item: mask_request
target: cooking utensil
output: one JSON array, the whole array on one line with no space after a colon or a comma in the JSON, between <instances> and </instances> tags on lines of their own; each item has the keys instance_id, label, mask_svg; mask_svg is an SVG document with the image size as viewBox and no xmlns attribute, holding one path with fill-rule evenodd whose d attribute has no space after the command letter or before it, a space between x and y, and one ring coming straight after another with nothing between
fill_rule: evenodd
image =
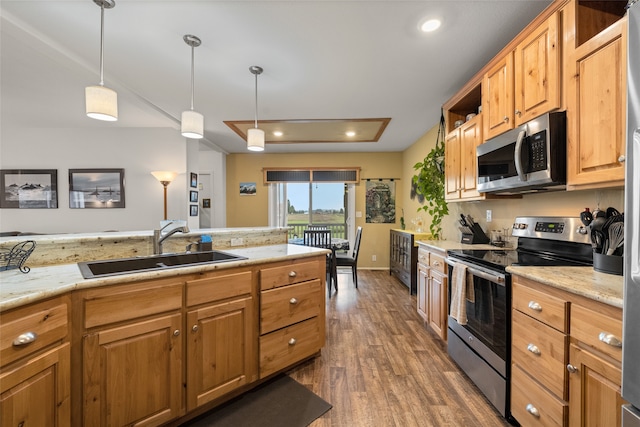
<instances>
[{"instance_id":1,"label":"cooking utensil","mask_svg":"<svg viewBox=\"0 0 640 427\"><path fill-rule=\"evenodd\" d=\"M607 255L613 255L614 251L623 243L624 237L624 222L615 222L610 225L608 229L609 237L608 244Z\"/></svg>"},{"instance_id":2,"label":"cooking utensil","mask_svg":"<svg viewBox=\"0 0 640 427\"><path fill-rule=\"evenodd\" d=\"M594 248L596 252L601 253L602 253L602 249L604 244L605 238L605 237L601 230L597 229L592 229L591 232L592 247Z\"/></svg>"},{"instance_id":3,"label":"cooking utensil","mask_svg":"<svg viewBox=\"0 0 640 427\"><path fill-rule=\"evenodd\" d=\"M467 223L467 226L472 227L476 223L471 215L466 215L465 219Z\"/></svg>"},{"instance_id":4,"label":"cooking utensil","mask_svg":"<svg viewBox=\"0 0 640 427\"><path fill-rule=\"evenodd\" d=\"M461 218L459 221L462 226L468 226L467 221L466 223L466 219L464 215L465 214L460 214L460 218Z\"/></svg>"},{"instance_id":5,"label":"cooking utensil","mask_svg":"<svg viewBox=\"0 0 640 427\"><path fill-rule=\"evenodd\" d=\"M580 217L581 221L585 226L589 226L593 220L593 216L588 207L584 209L584 211L580 213Z\"/></svg>"},{"instance_id":6,"label":"cooking utensil","mask_svg":"<svg viewBox=\"0 0 640 427\"><path fill-rule=\"evenodd\" d=\"M601 217L606 218L606 212L601 210L600 211L599 205L593 212L593 217L596 218Z\"/></svg>"},{"instance_id":7,"label":"cooking utensil","mask_svg":"<svg viewBox=\"0 0 640 427\"><path fill-rule=\"evenodd\" d=\"M606 217L609 218L614 216L621 215L619 211L616 209L612 207L608 207L606 211Z\"/></svg>"}]
</instances>

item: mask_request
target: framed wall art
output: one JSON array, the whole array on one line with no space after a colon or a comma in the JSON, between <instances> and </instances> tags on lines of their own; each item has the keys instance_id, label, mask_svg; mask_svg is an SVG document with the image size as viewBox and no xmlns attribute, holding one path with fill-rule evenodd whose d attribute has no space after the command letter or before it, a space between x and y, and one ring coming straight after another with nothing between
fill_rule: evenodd
<instances>
[{"instance_id":1,"label":"framed wall art","mask_svg":"<svg viewBox=\"0 0 640 427\"><path fill-rule=\"evenodd\" d=\"M190 191L190 202L195 203L199 202L198 201L198 191Z\"/></svg>"},{"instance_id":2,"label":"framed wall art","mask_svg":"<svg viewBox=\"0 0 640 427\"><path fill-rule=\"evenodd\" d=\"M39 209L45 209L58 208L57 179L57 170L49 169L8 169L6 170L0 170L0 208Z\"/></svg>"},{"instance_id":3,"label":"framed wall art","mask_svg":"<svg viewBox=\"0 0 640 427\"><path fill-rule=\"evenodd\" d=\"M202 201L202 207L205 208L210 208L211 206L211 199L209 198L204 198Z\"/></svg>"},{"instance_id":4,"label":"framed wall art","mask_svg":"<svg viewBox=\"0 0 640 427\"><path fill-rule=\"evenodd\" d=\"M81 209L88 208L125 208L124 169L69 169L69 207Z\"/></svg>"},{"instance_id":5,"label":"framed wall art","mask_svg":"<svg viewBox=\"0 0 640 427\"><path fill-rule=\"evenodd\" d=\"M256 195L256 183L254 182L240 182L240 194L241 196L250 195Z\"/></svg>"},{"instance_id":6,"label":"framed wall art","mask_svg":"<svg viewBox=\"0 0 640 427\"><path fill-rule=\"evenodd\" d=\"M198 216L198 205L190 205L190 216Z\"/></svg>"},{"instance_id":7,"label":"framed wall art","mask_svg":"<svg viewBox=\"0 0 640 427\"><path fill-rule=\"evenodd\" d=\"M197 188L198 178L197 174L195 173L190 173L190 187L193 188Z\"/></svg>"}]
</instances>

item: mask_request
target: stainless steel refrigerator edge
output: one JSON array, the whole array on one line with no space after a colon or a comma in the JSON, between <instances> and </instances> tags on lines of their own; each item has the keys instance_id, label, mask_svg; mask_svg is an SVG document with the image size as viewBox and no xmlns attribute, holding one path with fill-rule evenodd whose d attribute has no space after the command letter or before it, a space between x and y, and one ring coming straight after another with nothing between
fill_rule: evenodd
<instances>
[{"instance_id":1,"label":"stainless steel refrigerator edge","mask_svg":"<svg viewBox=\"0 0 640 427\"><path fill-rule=\"evenodd\" d=\"M627 427L640 427L640 355L640 159L640 2L629 0L628 7L627 105L627 127L625 197L625 221L624 254L625 258L624 277L623 338L622 385L622 397L631 404L625 405L622 411L622 426Z\"/></svg>"}]
</instances>

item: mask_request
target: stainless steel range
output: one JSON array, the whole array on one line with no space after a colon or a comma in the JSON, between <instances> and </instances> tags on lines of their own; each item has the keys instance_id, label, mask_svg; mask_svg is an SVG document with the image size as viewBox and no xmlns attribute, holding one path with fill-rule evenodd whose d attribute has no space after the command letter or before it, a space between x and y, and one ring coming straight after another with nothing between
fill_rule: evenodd
<instances>
[{"instance_id":1,"label":"stainless steel range","mask_svg":"<svg viewBox=\"0 0 640 427\"><path fill-rule=\"evenodd\" d=\"M511 265L543 266L547 265L592 266L592 248L588 231L579 218L559 217L517 217L512 229L512 236L518 237L517 247L512 250L503 248L494 250L453 250L448 252L447 262L451 267L449 271L449 301L452 301L452 288L461 282L452 280L462 271L465 278L465 296L461 301L466 313L466 323L452 317L452 307L450 307L448 323L448 353L492 403L504 417L512 421L509 398L511 354L511 277L505 268Z\"/></svg>"}]
</instances>

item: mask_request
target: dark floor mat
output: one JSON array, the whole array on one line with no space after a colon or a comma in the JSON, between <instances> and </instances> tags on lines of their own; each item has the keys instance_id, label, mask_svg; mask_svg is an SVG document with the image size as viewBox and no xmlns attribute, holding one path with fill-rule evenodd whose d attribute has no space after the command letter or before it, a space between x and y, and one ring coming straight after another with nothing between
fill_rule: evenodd
<instances>
[{"instance_id":1,"label":"dark floor mat","mask_svg":"<svg viewBox=\"0 0 640 427\"><path fill-rule=\"evenodd\" d=\"M323 400L308 389L286 375L280 375L275 378L207 413L183 425L193 427L300 427L306 426L332 408L332 405Z\"/></svg>"}]
</instances>

